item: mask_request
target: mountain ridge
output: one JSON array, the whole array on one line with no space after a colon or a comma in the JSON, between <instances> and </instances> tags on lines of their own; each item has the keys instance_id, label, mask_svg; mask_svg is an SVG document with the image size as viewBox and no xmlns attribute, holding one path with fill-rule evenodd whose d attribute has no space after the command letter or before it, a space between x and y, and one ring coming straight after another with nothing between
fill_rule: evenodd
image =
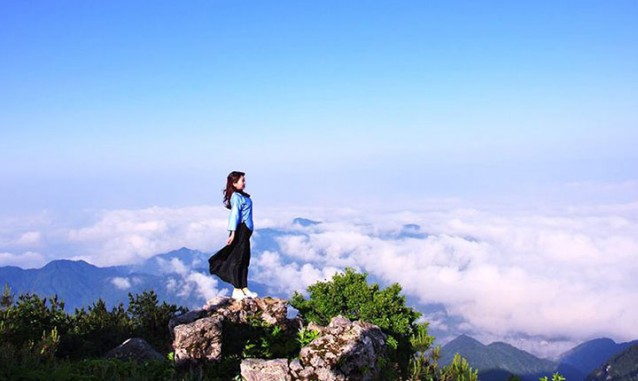
<instances>
[{"instance_id":1,"label":"mountain ridge","mask_svg":"<svg viewBox=\"0 0 638 381\"><path fill-rule=\"evenodd\" d=\"M479 370L479 377L481 381L505 381L512 375L516 375L527 381L537 381L539 377L550 376L555 372L562 374L569 381L582 381L593 371L606 362L610 362L613 358L632 346L638 346L638 341L618 343L609 338L603 338L586 341L561 354L558 362L539 358L508 343L502 342L495 342L485 345L468 335L460 335L442 347L441 363L445 365L450 363L455 353L457 353L466 358L472 367ZM623 370L628 365L622 365Z\"/></svg>"},{"instance_id":2,"label":"mountain ridge","mask_svg":"<svg viewBox=\"0 0 638 381\"><path fill-rule=\"evenodd\" d=\"M450 363L456 352L468 360L471 366L479 371L479 380L484 381L494 381L507 380L510 375L516 375L525 380L536 381L541 376L550 375L555 366L551 361L539 358L529 353L503 342L494 342L488 345L484 345L477 340L467 335L461 335L442 347L441 363L445 365Z\"/></svg>"},{"instance_id":3,"label":"mountain ridge","mask_svg":"<svg viewBox=\"0 0 638 381\"><path fill-rule=\"evenodd\" d=\"M594 339L584 342L565 352L559 357L560 363L571 365L587 376L598 366L625 349L632 345L638 344L638 340L628 342L616 343L613 339L603 337Z\"/></svg>"},{"instance_id":4,"label":"mountain ridge","mask_svg":"<svg viewBox=\"0 0 638 381\"><path fill-rule=\"evenodd\" d=\"M586 381L638 381L638 342L629 346L622 351L606 361L589 375Z\"/></svg>"}]
</instances>

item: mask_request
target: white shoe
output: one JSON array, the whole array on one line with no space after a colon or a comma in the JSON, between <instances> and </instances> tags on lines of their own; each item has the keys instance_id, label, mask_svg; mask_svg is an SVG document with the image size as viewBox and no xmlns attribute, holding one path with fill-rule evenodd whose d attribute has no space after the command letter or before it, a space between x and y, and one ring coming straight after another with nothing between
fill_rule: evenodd
<instances>
[{"instance_id":1,"label":"white shoe","mask_svg":"<svg viewBox=\"0 0 638 381\"><path fill-rule=\"evenodd\" d=\"M241 300L245 298L246 296L241 289L235 288L232 293L231 299L232 298L237 300Z\"/></svg>"},{"instance_id":2,"label":"white shoe","mask_svg":"<svg viewBox=\"0 0 638 381\"><path fill-rule=\"evenodd\" d=\"M247 288L243 289L242 288L243 293L248 297L250 297L254 298L258 296L259 295L255 292L251 291Z\"/></svg>"}]
</instances>

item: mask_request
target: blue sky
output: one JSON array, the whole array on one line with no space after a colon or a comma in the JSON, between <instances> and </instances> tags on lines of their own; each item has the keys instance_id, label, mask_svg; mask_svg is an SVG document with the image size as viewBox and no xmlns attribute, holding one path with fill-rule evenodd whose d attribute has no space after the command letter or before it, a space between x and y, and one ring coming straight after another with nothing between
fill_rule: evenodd
<instances>
[{"instance_id":1,"label":"blue sky","mask_svg":"<svg viewBox=\"0 0 638 381\"><path fill-rule=\"evenodd\" d=\"M346 192L383 200L393 194L414 197L497 197L515 193L536 193L538 188L576 182L625 182L637 179L638 105L638 4L633 1L510 2L408 1L235 1L165 2L4 1L0 15L0 145L2 208L16 215L26 210L206 204L214 201L228 171L236 169L248 172L248 185L264 204L299 203L347 203Z\"/></svg>"}]
</instances>

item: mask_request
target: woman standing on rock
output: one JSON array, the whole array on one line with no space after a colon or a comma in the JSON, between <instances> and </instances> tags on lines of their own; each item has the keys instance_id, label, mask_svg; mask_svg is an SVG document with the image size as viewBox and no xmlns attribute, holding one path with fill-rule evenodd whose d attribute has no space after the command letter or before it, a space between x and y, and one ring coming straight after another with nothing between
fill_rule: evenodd
<instances>
[{"instance_id":1,"label":"woman standing on rock","mask_svg":"<svg viewBox=\"0 0 638 381\"><path fill-rule=\"evenodd\" d=\"M234 287L232 298L240 300L246 297L257 297L257 293L250 291L247 287L247 277L251 254L250 249L250 238L254 229L252 217L252 201L249 194L244 192L245 184L245 173L238 171L233 171L227 177L226 187L223 191L223 201L227 209L230 209L228 228L230 232L226 246L210 257L209 262L210 273L217 276L226 282L231 283Z\"/></svg>"}]
</instances>

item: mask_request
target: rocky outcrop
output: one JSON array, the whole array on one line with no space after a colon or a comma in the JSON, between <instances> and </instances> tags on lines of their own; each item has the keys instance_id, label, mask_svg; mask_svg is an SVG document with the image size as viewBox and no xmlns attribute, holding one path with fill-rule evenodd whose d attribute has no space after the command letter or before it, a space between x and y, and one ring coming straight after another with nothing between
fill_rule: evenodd
<instances>
[{"instance_id":1,"label":"rocky outcrop","mask_svg":"<svg viewBox=\"0 0 638 381\"><path fill-rule=\"evenodd\" d=\"M129 338L117 347L109 351L104 357L111 359L130 360L144 361L142 360L162 360L164 357L142 338Z\"/></svg>"},{"instance_id":2,"label":"rocky outcrop","mask_svg":"<svg viewBox=\"0 0 638 381\"><path fill-rule=\"evenodd\" d=\"M241 376L247 380L328 380L332 381L351 380L374 380L378 378L379 370L379 360L386 355L386 336L378 326L362 321L351 321L341 315L332 319L328 326L324 327L311 323L305 328L319 332L318 337L301 349L298 357L292 360L284 359L266 359L246 358L241 363ZM172 319L168 325L174 336L173 345L176 365L182 365L207 361L219 361L222 357L223 348L234 327L262 322L267 325L278 325L282 330L295 333L305 326L300 318L287 319L287 300L269 297L238 300L224 297L217 297L208 301L202 309L189 312Z\"/></svg>"},{"instance_id":3,"label":"rocky outcrop","mask_svg":"<svg viewBox=\"0 0 638 381\"><path fill-rule=\"evenodd\" d=\"M204 361L217 361L221 359L224 327L230 324L239 325L248 325L252 322L259 320L271 325L277 325L286 330L294 328L301 323L297 320L287 319L287 300L272 298L249 298L238 301L234 299L225 297L217 297L208 301L206 305L200 310L195 310L173 318L169 321L169 326L174 338L173 344L175 361L177 366Z\"/></svg>"},{"instance_id":4,"label":"rocky outcrop","mask_svg":"<svg viewBox=\"0 0 638 381\"><path fill-rule=\"evenodd\" d=\"M328 326L319 330L321 335L306 346L301 349L299 359L300 364L303 368L293 372L297 379L306 379L305 375L310 373L325 374L320 380L373 380L377 375L379 366L378 360L384 356L386 351L386 336L379 327L370 323L359 321L352 322L344 317L338 316L333 318Z\"/></svg>"},{"instance_id":5,"label":"rocky outcrop","mask_svg":"<svg viewBox=\"0 0 638 381\"><path fill-rule=\"evenodd\" d=\"M223 317L219 316L205 317L190 323L178 325L173 329L174 337L173 347L174 349L174 358L177 365L182 365L188 362L196 362L200 360L216 361L221 359L222 335L222 331Z\"/></svg>"}]
</instances>

